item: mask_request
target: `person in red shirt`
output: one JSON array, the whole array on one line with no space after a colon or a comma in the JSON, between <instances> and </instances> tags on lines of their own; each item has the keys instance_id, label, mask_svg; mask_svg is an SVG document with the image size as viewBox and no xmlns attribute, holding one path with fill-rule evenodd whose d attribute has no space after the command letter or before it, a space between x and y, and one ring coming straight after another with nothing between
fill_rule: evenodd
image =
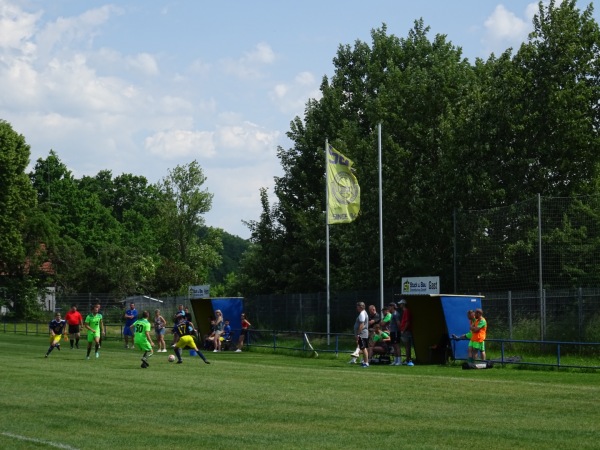
<instances>
[{"instance_id":1,"label":"person in red shirt","mask_svg":"<svg viewBox=\"0 0 600 450\"><path fill-rule=\"evenodd\" d=\"M410 311L407 306L406 300L402 299L397 303L402 309L402 318L400 324L401 340L405 347L405 360L404 364L408 366L414 366L411 357L412 331L412 316Z\"/></svg>"},{"instance_id":2,"label":"person in red shirt","mask_svg":"<svg viewBox=\"0 0 600 450\"><path fill-rule=\"evenodd\" d=\"M76 348L79 349L80 329L83 325L83 320L81 315L77 309L77 305L73 304L70 310L66 313L65 318L68 325L68 332L70 339L70 346L72 350L75 344Z\"/></svg>"}]
</instances>

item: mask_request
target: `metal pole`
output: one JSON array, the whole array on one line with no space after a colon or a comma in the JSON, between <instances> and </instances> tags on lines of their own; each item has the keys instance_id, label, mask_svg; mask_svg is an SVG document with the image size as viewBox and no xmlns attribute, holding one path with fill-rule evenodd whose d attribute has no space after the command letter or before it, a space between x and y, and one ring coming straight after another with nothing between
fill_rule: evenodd
<instances>
[{"instance_id":1,"label":"metal pole","mask_svg":"<svg viewBox=\"0 0 600 450\"><path fill-rule=\"evenodd\" d=\"M452 293L457 294L457 227L456 208L453 208L453 233L454 237L453 248L453 267L454 289Z\"/></svg>"},{"instance_id":2,"label":"metal pole","mask_svg":"<svg viewBox=\"0 0 600 450\"><path fill-rule=\"evenodd\" d=\"M330 345L330 268L329 239L329 227L328 221L329 209L328 164L328 152L329 146L327 138L325 144L325 179L326 203L325 212L326 234L326 317L327 322L326 326L327 336L327 345Z\"/></svg>"},{"instance_id":3,"label":"metal pole","mask_svg":"<svg viewBox=\"0 0 600 450\"><path fill-rule=\"evenodd\" d=\"M509 339L513 340L513 336L512 315L512 291L508 291L508 314L509 334Z\"/></svg>"},{"instance_id":4,"label":"metal pole","mask_svg":"<svg viewBox=\"0 0 600 450\"><path fill-rule=\"evenodd\" d=\"M543 293L543 285L542 262L542 231L541 208L541 196L538 192L537 196L538 204L538 248L539 270L539 289L540 311L540 328L541 340L544 341L545 332L545 328L544 324L545 320L545 315Z\"/></svg>"},{"instance_id":5,"label":"metal pole","mask_svg":"<svg viewBox=\"0 0 600 450\"><path fill-rule=\"evenodd\" d=\"M383 223L382 200L382 158L381 127L381 122L378 125L378 161L379 183L379 232L380 240L379 244L380 256L380 311L382 311L384 303L384 276L383 253Z\"/></svg>"}]
</instances>

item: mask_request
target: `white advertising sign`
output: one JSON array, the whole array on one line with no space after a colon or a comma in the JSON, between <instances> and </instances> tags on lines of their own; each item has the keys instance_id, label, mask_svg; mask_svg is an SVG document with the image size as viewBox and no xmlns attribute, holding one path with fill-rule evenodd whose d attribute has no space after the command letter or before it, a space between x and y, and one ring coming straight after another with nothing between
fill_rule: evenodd
<instances>
[{"instance_id":1,"label":"white advertising sign","mask_svg":"<svg viewBox=\"0 0 600 450\"><path fill-rule=\"evenodd\" d=\"M189 286L188 295L190 299L195 299L210 298L210 285L200 285L198 286Z\"/></svg>"},{"instance_id":2,"label":"white advertising sign","mask_svg":"<svg viewBox=\"0 0 600 450\"><path fill-rule=\"evenodd\" d=\"M440 294L440 289L439 276L432 277L402 277L402 295L417 295Z\"/></svg>"}]
</instances>

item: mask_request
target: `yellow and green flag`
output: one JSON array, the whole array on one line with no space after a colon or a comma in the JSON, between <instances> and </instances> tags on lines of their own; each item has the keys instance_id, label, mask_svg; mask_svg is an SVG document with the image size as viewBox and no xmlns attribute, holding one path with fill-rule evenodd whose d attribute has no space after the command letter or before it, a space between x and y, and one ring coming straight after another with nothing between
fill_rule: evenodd
<instances>
[{"instance_id":1,"label":"yellow and green flag","mask_svg":"<svg viewBox=\"0 0 600 450\"><path fill-rule=\"evenodd\" d=\"M336 150L330 145L328 145L327 170L328 208L327 224L349 223L356 219L360 210L360 188L357 179L352 171L353 162Z\"/></svg>"}]
</instances>

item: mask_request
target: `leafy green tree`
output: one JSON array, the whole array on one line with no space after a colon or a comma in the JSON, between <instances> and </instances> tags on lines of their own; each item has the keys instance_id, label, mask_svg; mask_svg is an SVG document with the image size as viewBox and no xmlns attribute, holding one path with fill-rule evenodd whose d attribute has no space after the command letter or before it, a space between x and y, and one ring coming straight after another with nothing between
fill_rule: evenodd
<instances>
[{"instance_id":1,"label":"leafy green tree","mask_svg":"<svg viewBox=\"0 0 600 450\"><path fill-rule=\"evenodd\" d=\"M270 269L259 271L272 279L270 284L281 291L321 290L325 287L324 145L326 138L336 148L354 161L361 190L361 215L351 224L330 226L330 264L332 284L336 290L376 286L379 279L379 223L377 125L381 122L383 130L383 160L384 242L386 266L386 282L398 282L400 276L450 272L452 204L446 192L449 181L447 156L453 143L452 124L456 116L463 114L463 98L475 81L471 67L461 56L461 51L439 35L431 42L427 36L429 29L418 20L406 40L388 35L385 26L372 32L372 45L357 41L354 46L340 46L334 59L335 73L331 80L324 79L321 87L322 99L308 102L304 120L294 119L288 136L294 143L293 148L278 150L284 175L276 180L275 192L278 201L269 212L264 206L260 222L250 223L254 242L260 246L252 249L255 268ZM259 288L259 274L253 277L255 287Z\"/></svg>"},{"instance_id":2,"label":"leafy green tree","mask_svg":"<svg viewBox=\"0 0 600 450\"><path fill-rule=\"evenodd\" d=\"M516 277L529 282L523 288L538 289L537 268L529 262L538 259L537 208L512 208L517 203L525 202L539 194L543 196L566 197L598 193L600 158L600 138L598 134L600 94L600 30L592 15L592 5L580 12L575 1L551 2L546 5L540 3L538 13L533 20L534 30L513 57L509 49L499 58L491 57L486 63L478 62L476 72L481 88L479 92L471 93L473 108L460 125L464 139L457 161L469 167L468 159L479 168L481 186L475 208L506 207L515 212L508 221L482 224L479 232L473 232L469 250L464 251L462 259L481 261L470 281L478 280L482 285L508 286L507 281ZM543 270L557 274L553 281L564 287L576 287L593 278L593 265L587 263L598 247L581 245L583 235L593 241L585 227L575 227L566 214L543 214L545 261L549 266ZM495 257L481 258L490 245L496 245ZM574 264L573 247L581 253L578 264ZM580 215L589 215L589 211L584 208Z\"/></svg>"},{"instance_id":3,"label":"leafy green tree","mask_svg":"<svg viewBox=\"0 0 600 450\"><path fill-rule=\"evenodd\" d=\"M21 318L32 317L39 308L37 301L35 280L29 278L29 270L35 270L36 255L41 249L30 240L31 233L43 219L38 215L36 220L29 220L28 213L36 209L36 201L35 192L25 172L27 166L29 162L30 150L23 136L14 131L12 127L8 122L0 120L0 187L0 285L8 290L10 303L6 305L11 307L16 317Z\"/></svg>"},{"instance_id":4,"label":"leafy green tree","mask_svg":"<svg viewBox=\"0 0 600 450\"><path fill-rule=\"evenodd\" d=\"M221 233L215 229L208 229L201 240L199 237L204 223L202 215L210 210L213 196L206 190L201 189L206 179L198 162L194 161L186 165L179 166L169 171L169 175L156 186L161 196L159 207L157 226L161 244L160 249L162 260L157 269L157 286L161 291L176 292L187 290L187 284L205 282L208 278L210 270L221 262L219 252L222 248Z\"/></svg>"}]
</instances>

